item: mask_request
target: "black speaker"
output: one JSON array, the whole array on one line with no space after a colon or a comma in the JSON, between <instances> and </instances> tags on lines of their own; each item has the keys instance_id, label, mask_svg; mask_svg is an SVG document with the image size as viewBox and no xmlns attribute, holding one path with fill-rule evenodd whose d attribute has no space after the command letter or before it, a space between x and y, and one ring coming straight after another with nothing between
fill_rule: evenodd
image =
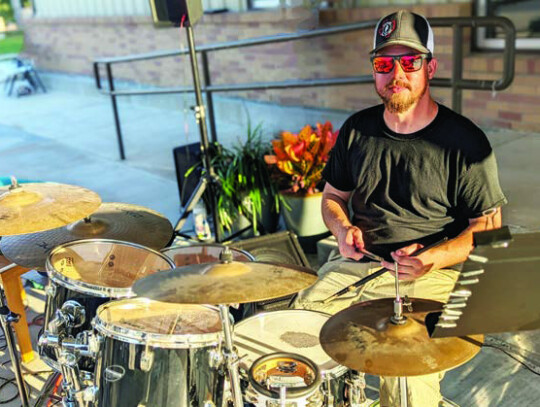
<instances>
[{"instance_id":1,"label":"black speaker","mask_svg":"<svg viewBox=\"0 0 540 407\"><path fill-rule=\"evenodd\" d=\"M256 261L296 265L310 268L310 264L301 247L295 234L289 231L285 231L235 242L229 246L244 250L248 252L254 257ZM250 316L260 312L266 312L287 309L295 296L295 294L283 297L251 304L244 310L244 317ZM314 270L313 274L317 274Z\"/></svg>"},{"instance_id":2,"label":"black speaker","mask_svg":"<svg viewBox=\"0 0 540 407\"><path fill-rule=\"evenodd\" d=\"M238 241L229 246L244 250L248 252L254 257L256 261L297 265L309 268L310 264L301 247L295 234L289 231L275 233L249 239Z\"/></svg>"},{"instance_id":3,"label":"black speaker","mask_svg":"<svg viewBox=\"0 0 540 407\"><path fill-rule=\"evenodd\" d=\"M150 4L152 12L152 16L155 23L170 22L179 25L184 17L183 26L194 26L198 20L202 17L203 11L202 0L150 0Z\"/></svg>"},{"instance_id":4,"label":"black speaker","mask_svg":"<svg viewBox=\"0 0 540 407\"><path fill-rule=\"evenodd\" d=\"M173 155L175 166L181 206L184 207L194 191L200 179L202 168L199 164L201 163L201 151L200 142L178 147L173 149ZM188 170L192 170L188 176L186 178L186 173Z\"/></svg>"}]
</instances>

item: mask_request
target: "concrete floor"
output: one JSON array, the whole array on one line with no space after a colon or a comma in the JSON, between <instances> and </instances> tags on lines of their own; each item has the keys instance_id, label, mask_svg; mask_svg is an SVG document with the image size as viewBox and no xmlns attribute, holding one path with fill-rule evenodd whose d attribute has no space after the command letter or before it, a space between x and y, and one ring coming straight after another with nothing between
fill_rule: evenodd
<instances>
[{"instance_id":1,"label":"concrete floor","mask_svg":"<svg viewBox=\"0 0 540 407\"><path fill-rule=\"evenodd\" d=\"M153 100L137 98L121 99L119 104L126 150L127 160L119 161L110 99L98 94L89 78L49 74L43 76L49 91L19 98L0 95L0 176L14 175L19 178L46 180L83 186L97 192L104 202L122 202L142 205L162 213L174 224L179 214L180 208L172 151L175 146L198 141L198 130L189 107L193 102L183 97L157 97ZM443 395L462 406L534 406L540 399L540 340L539 330L525 333L508 333L492 337L504 341L513 356L527 363L536 374L497 349L486 347L470 362L447 373L442 383ZM513 233L540 232L540 219L538 205L540 201L540 134L518 133L500 130L486 129L498 159L502 186L510 202L503 212L504 224L509 225ZM285 108L259 103L247 103L239 100L220 98L216 104L219 140L229 146L245 135L247 111L253 123L264 122L269 139L278 128L296 130L306 123L329 118L337 128L347 116L347 112L333 112L293 108ZM29 304L32 312L39 312L44 301ZM0 369L0 375L4 377L10 373ZM8 397L2 389L0 401ZM15 401L5 406L20 405Z\"/></svg>"}]
</instances>

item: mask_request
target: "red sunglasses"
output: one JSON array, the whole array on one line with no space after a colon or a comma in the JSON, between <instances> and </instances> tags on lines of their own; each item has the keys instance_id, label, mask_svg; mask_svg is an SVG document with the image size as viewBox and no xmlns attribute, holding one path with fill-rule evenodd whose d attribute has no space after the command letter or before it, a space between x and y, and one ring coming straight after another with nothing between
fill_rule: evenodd
<instances>
[{"instance_id":1,"label":"red sunglasses","mask_svg":"<svg viewBox=\"0 0 540 407\"><path fill-rule=\"evenodd\" d=\"M399 63L404 72L415 72L421 69L424 59L431 60L431 54L409 54L407 55L390 55L372 56L371 59L374 71L378 73L386 74L391 72L394 68L396 59Z\"/></svg>"}]
</instances>

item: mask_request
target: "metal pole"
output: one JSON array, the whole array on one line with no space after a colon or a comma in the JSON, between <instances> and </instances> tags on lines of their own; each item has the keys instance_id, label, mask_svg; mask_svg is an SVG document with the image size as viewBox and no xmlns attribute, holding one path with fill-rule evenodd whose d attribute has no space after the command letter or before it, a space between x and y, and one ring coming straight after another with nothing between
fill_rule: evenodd
<instances>
[{"instance_id":1,"label":"metal pole","mask_svg":"<svg viewBox=\"0 0 540 407\"><path fill-rule=\"evenodd\" d=\"M194 34L192 26L187 26L186 29L194 86L196 101L196 116L200 131L202 156L205 169L210 180L208 186L210 189L210 198L212 201L211 210L215 235L217 243L221 241L219 226L217 202L217 193L215 186L216 180L216 176L212 166L209 151L208 133L206 123L206 117L201 90L198 63L195 48Z\"/></svg>"},{"instance_id":2,"label":"metal pole","mask_svg":"<svg viewBox=\"0 0 540 407\"><path fill-rule=\"evenodd\" d=\"M453 49L454 55L453 55L452 78L452 107L455 112L461 113L462 109L462 87L457 84L462 80L463 66L463 42L462 27L457 24L452 25L453 31Z\"/></svg>"},{"instance_id":3,"label":"metal pole","mask_svg":"<svg viewBox=\"0 0 540 407\"><path fill-rule=\"evenodd\" d=\"M124 146L123 141L121 129L116 97L114 94L111 94L111 100L113 109L113 113L116 131L119 150L121 160L124 160L125 158ZM112 73L111 64L107 62L106 69L109 86L110 91L114 91L114 85Z\"/></svg>"},{"instance_id":4,"label":"metal pole","mask_svg":"<svg viewBox=\"0 0 540 407\"><path fill-rule=\"evenodd\" d=\"M407 407L408 405L408 398L407 392L408 394L407 387L407 378L405 377L399 377L400 398L400 403L401 407Z\"/></svg>"},{"instance_id":5,"label":"metal pole","mask_svg":"<svg viewBox=\"0 0 540 407\"><path fill-rule=\"evenodd\" d=\"M29 407L29 400L21 369L20 360L15 349L15 339L11 327L11 322L17 322L18 319L18 315L11 312L5 303L4 290L0 287L0 322L5 334L6 343L10 356L21 401L22 407Z\"/></svg>"},{"instance_id":6,"label":"metal pole","mask_svg":"<svg viewBox=\"0 0 540 407\"><path fill-rule=\"evenodd\" d=\"M208 110L208 119L210 127L210 134L212 142L217 142L216 122L215 117L213 101L213 92L210 90L206 90L206 98ZM205 51L201 52L203 68L203 75L205 83L205 88L211 85L211 78L208 59L208 53Z\"/></svg>"},{"instance_id":7,"label":"metal pole","mask_svg":"<svg viewBox=\"0 0 540 407\"><path fill-rule=\"evenodd\" d=\"M226 305L220 304L219 307L220 314L223 327L225 343L224 354L229 374L230 384L234 407L243 407L243 399L240 384L240 378L238 370L238 357L233 347L232 334L232 329L229 318L230 318L228 309L230 308Z\"/></svg>"}]
</instances>

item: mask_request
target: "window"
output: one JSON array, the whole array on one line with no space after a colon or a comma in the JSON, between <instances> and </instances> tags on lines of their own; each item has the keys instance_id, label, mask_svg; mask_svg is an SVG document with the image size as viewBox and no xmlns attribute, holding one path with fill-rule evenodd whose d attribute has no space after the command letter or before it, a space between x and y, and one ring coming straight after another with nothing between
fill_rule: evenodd
<instances>
[{"instance_id":1,"label":"window","mask_svg":"<svg viewBox=\"0 0 540 407\"><path fill-rule=\"evenodd\" d=\"M477 16L500 16L509 18L516 27L516 48L519 50L540 50L540 0L477 0ZM478 28L477 44L480 48L489 49L502 49L504 45L503 33L494 28L486 28Z\"/></svg>"}]
</instances>

